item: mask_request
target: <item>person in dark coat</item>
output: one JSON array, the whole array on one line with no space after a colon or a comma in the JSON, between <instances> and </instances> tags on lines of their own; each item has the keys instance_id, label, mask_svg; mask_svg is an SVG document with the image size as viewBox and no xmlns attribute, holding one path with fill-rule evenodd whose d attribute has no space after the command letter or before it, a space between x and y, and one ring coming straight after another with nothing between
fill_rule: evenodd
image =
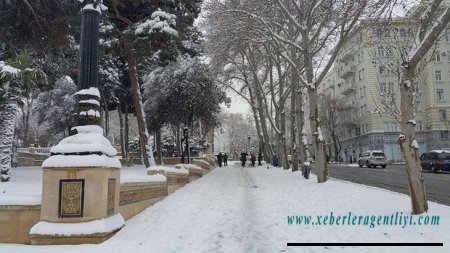
<instances>
[{"instance_id":1,"label":"person in dark coat","mask_svg":"<svg viewBox=\"0 0 450 253\"><path fill-rule=\"evenodd\" d=\"M249 155L245 152L241 153L241 158L240 158L242 166L243 167L245 167L246 159L247 161L247 155Z\"/></svg>"},{"instance_id":2,"label":"person in dark coat","mask_svg":"<svg viewBox=\"0 0 450 253\"><path fill-rule=\"evenodd\" d=\"M261 166L262 165L263 155L261 152L261 150L258 154L258 166Z\"/></svg>"},{"instance_id":3,"label":"person in dark coat","mask_svg":"<svg viewBox=\"0 0 450 253\"><path fill-rule=\"evenodd\" d=\"M250 157L253 168L255 165L256 159L256 155L253 153L251 153L251 159Z\"/></svg>"},{"instance_id":4,"label":"person in dark coat","mask_svg":"<svg viewBox=\"0 0 450 253\"><path fill-rule=\"evenodd\" d=\"M223 156L223 160L224 166L225 166L229 165L227 164L228 158L228 156L226 152Z\"/></svg>"},{"instance_id":5,"label":"person in dark coat","mask_svg":"<svg viewBox=\"0 0 450 253\"><path fill-rule=\"evenodd\" d=\"M279 167L279 159L277 154L274 154L272 161L272 165L275 167Z\"/></svg>"},{"instance_id":6,"label":"person in dark coat","mask_svg":"<svg viewBox=\"0 0 450 253\"><path fill-rule=\"evenodd\" d=\"M221 152L219 152L218 156L217 154L217 158L219 165L219 167L222 167L222 161L223 157Z\"/></svg>"}]
</instances>

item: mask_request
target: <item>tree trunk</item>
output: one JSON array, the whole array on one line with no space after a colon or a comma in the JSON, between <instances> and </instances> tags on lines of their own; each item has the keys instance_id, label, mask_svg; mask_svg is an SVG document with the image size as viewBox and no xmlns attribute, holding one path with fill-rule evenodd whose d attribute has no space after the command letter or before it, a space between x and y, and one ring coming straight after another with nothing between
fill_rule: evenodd
<instances>
[{"instance_id":1,"label":"tree trunk","mask_svg":"<svg viewBox=\"0 0 450 253\"><path fill-rule=\"evenodd\" d=\"M127 163L128 166L132 166L133 163L132 159L132 155L130 154L129 145L129 118L128 105L125 105L124 126L125 125L124 141L125 149L125 159Z\"/></svg>"},{"instance_id":2,"label":"tree trunk","mask_svg":"<svg viewBox=\"0 0 450 253\"><path fill-rule=\"evenodd\" d=\"M291 105L291 111L290 118L291 130L291 134L292 164L292 171L298 171L298 160L297 141L297 137L296 139L298 129L297 126L296 115L297 117L297 105L296 107L297 99L297 94L296 90L298 85L298 80L296 76L295 70L293 70L292 78Z\"/></svg>"},{"instance_id":3,"label":"tree trunk","mask_svg":"<svg viewBox=\"0 0 450 253\"><path fill-rule=\"evenodd\" d=\"M16 100L19 95L20 89L20 83L16 81L10 81L10 85L6 93L6 97L8 101L0 104L0 137L1 135L0 144L0 181L4 182L10 180L10 172L12 164L13 146L15 130L15 118L17 110L17 104Z\"/></svg>"},{"instance_id":4,"label":"tree trunk","mask_svg":"<svg viewBox=\"0 0 450 253\"><path fill-rule=\"evenodd\" d=\"M400 104L401 114L401 134L398 140L401 151L405 159L405 166L407 174L413 214L418 214L426 212L428 208L426 193L419 157L419 149L415 134L414 113L414 97L411 84L414 77L414 68L405 68L403 71L402 81L400 85L401 100Z\"/></svg>"},{"instance_id":5,"label":"tree trunk","mask_svg":"<svg viewBox=\"0 0 450 253\"><path fill-rule=\"evenodd\" d=\"M307 143L305 143L306 141L306 136L304 133L304 112L302 102L303 104L303 94L299 88L297 91L297 101L296 105L297 111L296 109L297 116L296 121L297 119L297 123L296 125L298 129L297 133L298 135L298 143L299 161L301 165L302 170L302 174L303 174L306 168L305 162L308 162L307 158L306 147Z\"/></svg>"},{"instance_id":6,"label":"tree trunk","mask_svg":"<svg viewBox=\"0 0 450 253\"><path fill-rule=\"evenodd\" d=\"M120 129L120 144L122 156L122 158L125 158L126 156L125 142L124 137L124 126L122 110L122 105L119 101L118 108L119 123Z\"/></svg>"},{"instance_id":7,"label":"tree trunk","mask_svg":"<svg viewBox=\"0 0 450 253\"><path fill-rule=\"evenodd\" d=\"M132 52L131 44L128 38L122 36L123 51L128 64L129 70L129 76L133 98L133 103L136 113L137 120L139 132L141 147L143 155L144 163L147 168L156 165L153 157L153 153L149 141L149 136L146 125L141 93L138 81L137 65L136 60Z\"/></svg>"},{"instance_id":8,"label":"tree trunk","mask_svg":"<svg viewBox=\"0 0 450 253\"><path fill-rule=\"evenodd\" d=\"M161 133L161 129L159 129L155 131L155 132L156 150L160 165L164 165L163 157L162 152L162 144Z\"/></svg>"},{"instance_id":9,"label":"tree trunk","mask_svg":"<svg viewBox=\"0 0 450 253\"><path fill-rule=\"evenodd\" d=\"M325 158L325 150L323 136L322 131L320 126L318 105L317 104L317 85L313 81L314 77L313 60L313 55L310 51L310 46L309 35L305 32L302 34L304 50L304 63L306 72L306 76L308 84L308 96L309 100L310 120L310 127L312 132L314 145L315 161L317 177L318 182L321 183L328 181L328 175L327 164Z\"/></svg>"}]
</instances>

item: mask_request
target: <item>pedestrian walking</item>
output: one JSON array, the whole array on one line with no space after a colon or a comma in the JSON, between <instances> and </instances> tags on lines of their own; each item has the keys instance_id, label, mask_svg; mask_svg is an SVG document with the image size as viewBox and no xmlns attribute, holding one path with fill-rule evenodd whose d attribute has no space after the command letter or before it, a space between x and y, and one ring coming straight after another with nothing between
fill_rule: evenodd
<instances>
[{"instance_id":1,"label":"pedestrian walking","mask_svg":"<svg viewBox=\"0 0 450 253\"><path fill-rule=\"evenodd\" d=\"M218 156L217 154L217 158L219 165L219 167L222 167L222 161L223 157L221 152L219 152Z\"/></svg>"},{"instance_id":2,"label":"pedestrian walking","mask_svg":"<svg viewBox=\"0 0 450 253\"><path fill-rule=\"evenodd\" d=\"M228 156L226 152L223 156L223 160L224 166L225 166L229 165L227 164L228 158Z\"/></svg>"},{"instance_id":3,"label":"pedestrian walking","mask_svg":"<svg viewBox=\"0 0 450 253\"><path fill-rule=\"evenodd\" d=\"M251 162L253 167L255 167L256 157L257 156L253 153L251 153Z\"/></svg>"},{"instance_id":4,"label":"pedestrian walking","mask_svg":"<svg viewBox=\"0 0 450 253\"><path fill-rule=\"evenodd\" d=\"M240 161L241 160L242 167L245 167L246 159L247 161L247 155L249 155L245 152L242 152L241 155Z\"/></svg>"},{"instance_id":5,"label":"pedestrian walking","mask_svg":"<svg viewBox=\"0 0 450 253\"><path fill-rule=\"evenodd\" d=\"M261 151L259 151L258 156L258 166L261 166L262 165L263 155Z\"/></svg>"},{"instance_id":6,"label":"pedestrian walking","mask_svg":"<svg viewBox=\"0 0 450 253\"><path fill-rule=\"evenodd\" d=\"M272 166L277 167L279 167L279 159L277 154L274 154L272 161Z\"/></svg>"}]
</instances>

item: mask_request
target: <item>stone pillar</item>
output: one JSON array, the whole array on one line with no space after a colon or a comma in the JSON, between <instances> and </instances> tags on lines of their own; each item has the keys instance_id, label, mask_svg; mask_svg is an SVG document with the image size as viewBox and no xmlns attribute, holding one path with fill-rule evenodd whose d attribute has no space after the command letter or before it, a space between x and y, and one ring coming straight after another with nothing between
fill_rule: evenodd
<instances>
[{"instance_id":1,"label":"stone pillar","mask_svg":"<svg viewBox=\"0 0 450 253\"><path fill-rule=\"evenodd\" d=\"M97 88L98 78L98 63L97 54L99 26L102 5L99 0L94 3L87 4L82 11L79 76L78 83L79 90L75 95L77 102L76 115L78 126L71 129L71 136L67 137L51 149L51 156L43 162L43 184L42 188L41 221L32 227L30 231L31 244L73 244L98 243L107 239L123 227L125 219L119 214L120 173L121 163L116 156L117 152L103 135L103 130L100 126L100 94Z\"/></svg>"}]
</instances>

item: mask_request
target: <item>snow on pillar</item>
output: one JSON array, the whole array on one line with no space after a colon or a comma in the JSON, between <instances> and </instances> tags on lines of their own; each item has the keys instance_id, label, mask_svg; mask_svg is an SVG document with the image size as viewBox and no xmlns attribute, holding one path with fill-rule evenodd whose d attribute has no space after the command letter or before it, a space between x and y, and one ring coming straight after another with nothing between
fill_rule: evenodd
<instances>
[{"instance_id":1,"label":"snow on pillar","mask_svg":"<svg viewBox=\"0 0 450 253\"><path fill-rule=\"evenodd\" d=\"M100 0L96 0L92 3L87 3L82 11L79 72L78 83L79 91L75 93L77 104L76 113L78 126L72 128L71 135L61 141L55 146L51 148L51 156L43 162L43 182L41 212L41 221L34 225L30 231L31 244L72 244L99 243L109 238L124 226L124 218L119 214L120 176L121 163L117 157L117 151L103 135L103 130L100 125L100 94L97 88L98 78L98 36L101 11L105 9Z\"/></svg>"}]
</instances>

